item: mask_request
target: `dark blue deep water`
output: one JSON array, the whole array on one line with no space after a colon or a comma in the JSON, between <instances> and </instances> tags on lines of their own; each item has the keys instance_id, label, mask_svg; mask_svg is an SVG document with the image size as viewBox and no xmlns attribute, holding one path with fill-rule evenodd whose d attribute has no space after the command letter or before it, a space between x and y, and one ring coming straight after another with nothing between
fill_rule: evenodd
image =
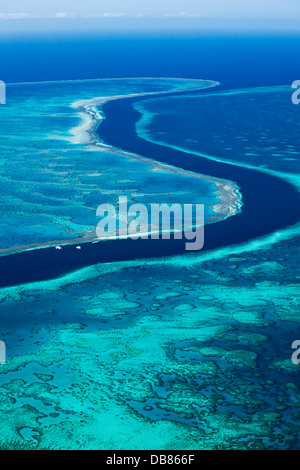
<instances>
[{"instance_id":1,"label":"dark blue deep water","mask_svg":"<svg viewBox=\"0 0 300 470\"><path fill-rule=\"evenodd\" d=\"M38 35L24 35L14 39L4 35L0 41L2 64L0 76L5 82L48 81L93 78L156 76L210 79L220 81L221 85L217 90L251 87L290 84L300 76L300 61L295 60L300 42L300 36L284 34L280 35L247 33L223 34L210 32L205 35L187 34L183 37L175 33L168 36L136 33L125 35L117 34L75 36L58 34ZM103 108L108 117L99 128L100 136L110 144L189 170L234 181L242 188L244 209L241 214L222 222L221 227L208 226L206 231L205 250L246 241L257 236L264 235L298 222L299 195L292 186L282 180L262 173L198 158L189 154L187 159L182 152L152 144L136 136L134 125L140 117L129 102L110 102ZM156 242L140 240L134 243L134 252L131 248L131 241L119 241L117 251L115 245L104 253L89 245L83 256L73 257L67 248L58 259L53 258L52 249L10 256L8 266L6 257L1 259L0 285L9 285L41 279L48 279L72 270L99 262L168 255L185 252L184 243L179 241L168 242L160 241Z\"/></svg>"},{"instance_id":2,"label":"dark blue deep water","mask_svg":"<svg viewBox=\"0 0 300 470\"><path fill-rule=\"evenodd\" d=\"M179 167L237 182L243 195L243 212L207 228L205 249L229 247L228 252L215 257L215 251L205 259L181 256L170 262L167 256L184 252L184 241L128 240L106 242L105 251L98 245L88 244L74 256L74 245L59 252L49 248L0 257L0 287L11 286L0 290L0 338L7 342L8 360L0 376L0 449L142 449L146 448L201 449L299 449L299 366L291 363L291 343L299 338L298 269L299 238L283 239L263 250L230 252L231 245L278 231L299 221L299 195L293 185L275 175L206 159L147 141L136 134L135 124L140 116L134 106L138 98L108 102L104 107L106 119L98 128L99 134L106 142ZM131 33L126 35L25 34L21 37L0 36L0 79L9 82L24 82L143 76L201 78L221 81L221 90L274 85L288 85L300 78L300 35L240 33L170 34ZM100 261L105 262L93 269L75 271ZM16 136L16 154L21 141L23 136ZM144 258L140 263L129 263L133 258ZM18 171L10 179L18 181ZM121 267L115 260L126 260ZM158 255L167 257L152 260Z\"/></svg>"}]
</instances>

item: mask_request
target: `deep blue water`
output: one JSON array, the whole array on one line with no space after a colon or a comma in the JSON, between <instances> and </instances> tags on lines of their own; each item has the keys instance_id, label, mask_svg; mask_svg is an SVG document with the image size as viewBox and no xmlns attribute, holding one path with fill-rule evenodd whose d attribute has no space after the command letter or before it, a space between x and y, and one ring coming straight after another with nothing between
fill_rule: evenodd
<instances>
[{"instance_id":1,"label":"deep blue water","mask_svg":"<svg viewBox=\"0 0 300 470\"><path fill-rule=\"evenodd\" d=\"M2 299L2 329L8 329L7 342L10 348L20 348L23 354L40 349L40 344L48 342L54 330L34 336L33 326L46 325L58 329L76 321L96 331L100 340L96 354L103 354L104 329L124 328L126 336L116 336L117 349L121 349L121 342L135 346L137 316L155 323L143 323L143 329L155 332L154 338L174 328L174 336L165 336L162 343L167 352L165 365L160 363L154 341L150 343L156 375L150 375L152 368L139 354L132 366L135 372L128 382L128 389L120 381L117 385L118 395L139 413L139 431L148 438L150 434L143 425L141 415L149 419L177 420L191 427L187 417L188 405L180 416L174 412L143 410L145 402L131 399L131 390L144 385L146 402L152 405L163 400L176 380L182 395L186 393L185 382L195 394L220 397L211 416L230 411L230 418L245 417L260 425L263 437L255 439L250 431L244 446L250 448L266 438L266 448L299 448L299 434L295 428L297 423L298 389L285 388L286 382L299 384L298 371L272 369L272 362L290 360L290 344L295 338L298 323L278 319L277 313L281 307L286 307L286 314L297 316L294 307L297 242L289 240L270 248L267 252L245 253L243 258L213 260L203 267L185 270L180 265L172 269L162 263L157 266L116 273L84 283L80 272L77 283L47 291L25 293ZM298 61L299 39L286 37L211 37L159 38L141 37L138 41L132 37L80 38L40 38L9 41L1 51L0 78L8 82L125 76L181 76L219 80L224 88L287 84L300 77ZM241 187L245 206L242 213L206 229L206 247L221 246L275 230L295 222L298 217L297 193L292 186L280 179L259 172L206 160L144 141L135 135L134 126L138 114L132 106L133 99L121 104L117 102L105 106L107 120L99 129L100 135L114 144L190 169L237 181ZM209 344L231 351L237 348L254 351L259 354L256 368L238 367L229 369L223 358L214 361L227 366L212 377L198 372L196 379L191 362L182 363L190 375L167 375L166 364L177 365L188 352L180 350L188 339L193 345L194 331L198 331L201 321L205 325L229 325L235 327L226 338L219 331ZM74 258L74 247L65 247L62 253L45 249L1 258L0 276L2 285L40 279L55 278L63 273L98 261L97 246L88 246ZM91 405L101 396L102 388L109 391L110 406L114 406L116 377L112 376L111 389L99 374L103 371L124 370L124 361L115 365L115 354L111 363L92 371L96 381L96 392L90 385L89 363L83 361L94 353L88 342L82 355L76 356L82 332L73 329L73 344L63 337L59 344L65 347L67 358L80 364L80 373L88 372L87 376L66 379L71 389L58 378L63 375L56 364L46 372L59 376L47 393L74 396L73 384L89 383L82 391L92 417L100 411ZM107 242L111 249L99 253L103 261L115 259L130 259L145 254L145 243L148 256L183 251L183 241L129 241ZM141 303L141 308L129 309L124 317L88 316L93 299L112 286L117 291L121 289ZM182 311L175 310L171 299L158 304L157 294L180 289L179 279L184 281L181 293L185 303L195 305L180 322ZM63 399L62 409L75 416L74 433L77 437L85 425L79 420L82 407ZM265 333L267 341L245 346L241 333ZM264 430L266 421L258 414L277 411L279 416L274 424L270 421L274 435ZM21 397L29 382L37 382L19 365L16 377L27 381L20 385ZM243 309L252 319L250 309L261 314L266 323L243 323ZM64 447L62 428L53 427L51 446ZM20 430L19 418L28 412L18 404L10 406L19 414L15 429ZM224 419L221 423L220 444L225 446L223 432L231 424ZM242 398L249 399L249 405L242 402L231 403L236 393ZM110 304L99 296L100 302L94 304L94 310ZM202 426L204 416L195 412L196 426ZM153 392L149 398L148 382L153 382ZM38 370L35 362L30 359L32 372ZM275 409L285 397L285 408ZM218 309L211 317L209 312L215 304ZM176 360L171 359L174 344ZM113 437L120 443L121 434ZM150 290L146 297L138 294ZM141 340L147 345L147 335ZM106 434L101 427L99 435ZM266 306L263 297L270 301ZM135 326L130 334L130 324ZM44 425L35 424L40 430ZM174 315L177 323L172 325Z\"/></svg>"},{"instance_id":2,"label":"deep blue water","mask_svg":"<svg viewBox=\"0 0 300 470\"><path fill-rule=\"evenodd\" d=\"M299 192L290 184L280 178L254 170L207 159L171 148L167 148L142 139L136 134L135 125L140 116L132 105L138 101L137 97L129 99L107 102L103 107L106 118L101 124L98 131L101 139L114 146L187 170L234 181L242 190L244 206L242 212L217 224L207 225L205 231L205 240L203 251L245 242L260 236L266 235L297 223L299 219ZM20 253L0 258L0 285L4 286L34 281L51 279L79 268L102 262L109 262L142 258L161 257L185 252L185 240L128 240L108 241L99 245L87 244L82 252L74 258L74 246L65 247L62 253L53 253L53 248Z\"/></svg>"},{"instance_id":3,"label":"deep blue water","mask_svg":"<svg viewBox=\"0 0 300 470\"><path fill-rule=\"evenodd\" d=\"M3 33L0 37L0 78L7 82L13 82L97 78L148 76L184 77L219 80L225 88L235 88L252 86L289 84L300 77L300 62L297 58L299 54L300 35L268 32L266 34L242 31L232 33L206 32L207 33L170 32L166 35L162 33L145 33L137 32L96 34L52 33L38 34L28 33L14 37Z\"/></svg>"},{"instance_id":4,"label":"deep blue water","mask_svg":"<svg viewBox=\"0 0 300 470\"><path fill-rule=\"evenodd\" d=\"M117 101L107 103L102 107L107 119L103 121L99 129L99 134L104 141L121 148L156 159L161 162L175 165L183 169L234 181L242 190L244 207L242 212L231 218L225 220L218 224L218 227L212 225L206 227L205 250L229 244L243 242L257 236L263 235L297 222L299 218L299 194L295 188L281 179L270 175L240 167L209 160L173 149L161 146L137 137L134 124L140 117L139 113L133 109L132 104L137 99L132 99L121 103Z\"/></svg>"},{"instance_id":5,"label":"deep blue water","mask_svg":"<svg viewBox=\"0 0 300 470\"><path fill-rule=\"evenodd\" d=\"M15 82L91 78L145 76L167 76L211 79L220 81L222 89L288 84L300 77L300 63L295 60L300 42L300 36L257 36L250 34L214 35L210 33L205 36L188 35L180 37L174 33L168 37L142 34L133 33L128 35L71 37L67 35L27 36L14 39L7 37L0 41L2 64L0 74L4 81ZM254 171L202 159L189 154L188 158L181 152L156 145L136 136L134 125L140 115L132 107L130 100L109 103L103 108L108 117L100 127L99 131L102 138L115 146L136 152L182 168L234 181L242 188L244 207L243 212L222 222L218 228L209 225L206 230L205 250L245 241L295 223L298 219L299 195L292 186L280 179ZM157 256L185 252L184 241L162 241L142 240L134 243L134 252L131 248L131 241L120 241L105 253L94 246L86 246L83 256L72 257L72 248L65 248L63 255L56 259L51 248L10 256L1 259L1 286L41 279L47 279L96 262ZM30 266L25 260L30 259Z\"/></svg>"}]
</instances>

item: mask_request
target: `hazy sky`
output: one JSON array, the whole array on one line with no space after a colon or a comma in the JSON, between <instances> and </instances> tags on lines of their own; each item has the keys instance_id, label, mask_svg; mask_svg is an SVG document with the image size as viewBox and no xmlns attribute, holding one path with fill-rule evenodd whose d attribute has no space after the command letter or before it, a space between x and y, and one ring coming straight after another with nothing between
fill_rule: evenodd
<instances>
[{"instance_id":1,"label":"hazy sky","mask_svg":"<svg viewBox=\"0 0 300 470\"><path fill-rule=\"evenodd\" d=\"M236 17L264 19L265 18L300 18L300 0L85 0L81 1L77 0L0 0L0 19L6 19L40 17L55 17L62 18L72 16L78 17L89 16L105 16L109 17L118 16L137 16L141 15L156 16L180 16L184 17L193 16L209 16L221 18Z\"/></svg>"}]
</instances>

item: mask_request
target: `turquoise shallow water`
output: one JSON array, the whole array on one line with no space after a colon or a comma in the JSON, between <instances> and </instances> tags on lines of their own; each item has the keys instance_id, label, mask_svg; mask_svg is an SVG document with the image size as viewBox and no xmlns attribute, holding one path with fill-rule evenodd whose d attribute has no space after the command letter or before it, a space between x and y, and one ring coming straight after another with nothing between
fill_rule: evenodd
<instances>
[{"instance_id":1,"label":"turquoise shallow water","mask_svg":"<svg viewBox=\"0 0 300 470\"><path fill-rule=\"evenodd\" d=\"M1 138L0 153L1 180L0 227L1 231L0 250L16 247L20 250L31 244L51 244L83 237L88 232L92 231L97 224L96 209L102 203L116 203L119 196L126 194L129 198L129 202L143 201L148 204L152 202L176 202L185 203L198 201L207 204L207 218L215 213L208 206L218 202L218 195L214 185L206 181L167 173L156 167L155 174L150 164L131 160L108 151L91 152L83 145L79 143L84 132L81 127L81 123L85 124L85 120L72 105L75 101L86 100L100 96L128 95L135 93L151 93L175 90L191 89L210 85L210 83L192 80L144 79L104 80L8 85L7 94L7 106L0 108L0 128Z\"/></svg>"},{"instance_id":2,"label":"turquoise shallow water","mask_svg":"<svg viewBox=\"0 0 300 470\"><path fill-rule=\"evenodd\" d=\"M200 256L189 256L190 264L183 257L148 263L135 262L88 268L57 280L1 290L1 335L8 344L9 361L1 373L1 413L6 417L1 435L2 448L83 448L126 449L134 443L138 449L169 448L175 449L216 448L298 448L299 369L291 363L291 342L295 336L299 320L298 287L294 276L299 270L296 260L289 257L291 248L296 257L300 247L295 240L277 244L271 249L236 255L227 254L218 260L202 260ZM36 437L26 435L18 431L28 427Z\"/></svg>"},{"instance_id":3,"label":"turquoise shallow water","mask_svg":"<svg viewBox=\"0 0 300 470\"><path fill-rule=\"evenodd\" d=\"M298 227L259 240L251 241L244 246L225 248L211 252L172 257L166 259L105 264L86 268L54 280L7 288L0 291L0 337L7 343L8 363L2 367L0 376L1 418L0 448L69 449L226 449L299 448L299 369L291 360L291 345L299 332L299 246ZM53 236L66 237L66 227L81 231L89 228L93 222L93 207L101 198L114 197L121 190L149 198L157 198L159 180L159 198L174 199L179 189L182 198L206 197L213 202L216 196L210 184L178 175L153 172L147 164L130 160L115 154L87 151L83 146L69 142L66 133L57 132L56 116L53 116L53 131L35 138L43 128L40 120L24 153L19 138L14 139L20 163L14 175L7 152L4 181L10 178L11 194L19 193L13 186L20 188L20 208L27 207L26 212L15 212L9 198L7 208L2 208L7 228L9 216L13 227L16 221L20 224L19 240L34 240L49 241L48 225L43 232L40 208L46 205ZM163 109L168 110L170 121L163 120L164 141L180 146L182 135L168 135L184 106L192 124L199 106L192 110L190 98L164 99ZM220 153L212 152L211 158L223 153L218 141L211 143L193 134L196 152L206 151L214 144ZM68 101L94 97L95 89L76 94L76 84L69 84L73 89ZM61 112L64 130L78 124L79 117L67 116L65 107ZM159 119L162 99L143 102L144 109L156 110ZM272 170L286 172L279 159L268 158L265 163ZM271 111L267 121L270 128L279 124ZM29 152L36 145L47 149L45 157L40 151ZM10 236L6 231L4 247L9 246ZM241 164L260 165L249 158ZM148 137L155 139L148 120ZM110 93L120 94L117 83ZM50 99L56 101L49 83ZM23 127L28 107L20 121ZM180 189L188 181L188 192ZM238 161L238 155L231 153L231 159ZM215 125L207 118L206 127ZM240 127L231 128L239 135ZM291 136L292 145L296 148L295 138Z\"/></svg>"}]
</instances>

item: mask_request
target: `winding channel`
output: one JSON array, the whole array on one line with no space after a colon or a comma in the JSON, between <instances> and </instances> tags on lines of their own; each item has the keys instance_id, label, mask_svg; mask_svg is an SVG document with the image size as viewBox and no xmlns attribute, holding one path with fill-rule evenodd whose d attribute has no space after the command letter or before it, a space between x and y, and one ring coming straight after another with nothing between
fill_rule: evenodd
<instances>
[{"instance_id":1,"label":"winding channel","mask_svg":"<svg viewBox=\"0 0 300 470\"><path fill-rule=\"evenodd\" d=\"M246 242L252 239L266 235L295 224L299 221L300 194L291 184L279 178L260 171L211 160L144 140L137 135L135 126L140 117L139 112L132 107L138 101L144 101L145 97L107 101L102 107L105 117L97 131L102 141L110 146L147 157L158 162L172 165L182 169L218 178L230 180L236 183L241 191L244 205L241 212L218 223L206 225L203 251ZM96 244L85 243L83 249L74 251L74 245L65 245L63 251L54 250L53 247L23 252L0 257L0 287L4 287L31 282L54 279L77 269L101 263L139 259L156 258L185 253L185 240L134 240L110 240Z\"/></svg>"}]
</instances>

